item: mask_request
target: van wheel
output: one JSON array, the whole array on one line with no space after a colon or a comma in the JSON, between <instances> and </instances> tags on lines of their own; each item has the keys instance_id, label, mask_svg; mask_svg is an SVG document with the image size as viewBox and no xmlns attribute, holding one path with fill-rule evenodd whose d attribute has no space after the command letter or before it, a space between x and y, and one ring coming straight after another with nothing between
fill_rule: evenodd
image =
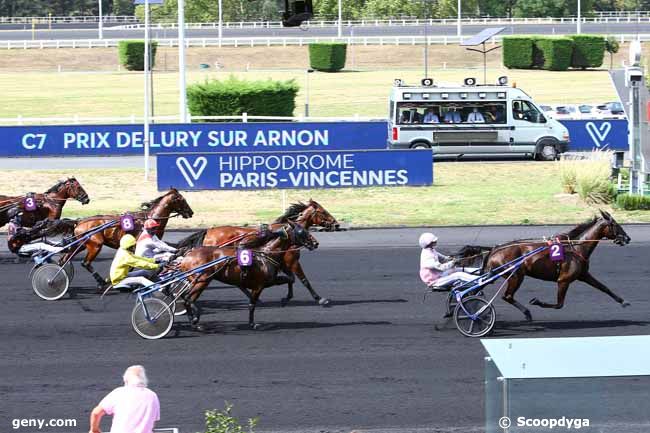
<instances>
[{"instance_id":1,"label":"van wheel","mask_svg":"<svg viewBox=\"0 0 650 433\"><path fill-rule=\"evenodd\" d=\"M419 142L420 143L416 143L411 146L411 149L430 149L430 147L429 145L425 143Z\"/></svg>"},{"instance_id":2,"label":"van wheel","mask_svg":"<svg viewBox=\"0 0 650 433\"><path fill-rule=\"evenodd\" d=\"M552 144L544 144L537 155L537 159L544 161L553 161L557 159L558 153L556 147Z\"/></svg>"}]
</instances>

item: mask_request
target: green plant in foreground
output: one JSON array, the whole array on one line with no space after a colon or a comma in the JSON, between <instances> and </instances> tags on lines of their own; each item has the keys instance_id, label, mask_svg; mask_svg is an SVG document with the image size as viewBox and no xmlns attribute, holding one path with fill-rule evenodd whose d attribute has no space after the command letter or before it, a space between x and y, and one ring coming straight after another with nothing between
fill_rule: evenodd
<instances>
[{"instance_id":1,"label":"green plant in foreground","mask_svg":"<svg viewBox=\"0 0 650 433\"><path fill-rule=\"evenodd\" d=\"M209 410L205 412L206 428L205 433L254 433L254 429L258 422L258 418L248 419L247 429L241 425L238 419L232 416L231 412L232 412L233 405L229 402L225 402L225 408L223 411L217 410Z\"/></svg>"}]
</instances>

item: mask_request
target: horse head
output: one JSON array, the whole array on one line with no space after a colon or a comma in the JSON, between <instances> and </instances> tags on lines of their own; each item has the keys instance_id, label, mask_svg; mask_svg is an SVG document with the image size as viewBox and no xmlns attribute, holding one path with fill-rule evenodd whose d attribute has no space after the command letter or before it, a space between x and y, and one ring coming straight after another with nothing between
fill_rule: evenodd
<instances>
[{"instance_id":1,"label":"horse head","mask_svg":"<svg viewBox=\"0 0 650 433\"><path fill-rule=\"evenodd\" d=\"M88 204L90 200L87 193L75 177L72 177L67 179L64 183L67 192L69 196L74 198L78 201L82 203L82 205Z\"/></svg>"},{"instance_id":2,"label":"horse head","mask_svg":"<svg viewBox=\"0 0 650 433\"><path fill-rule=\"evenodd\" d=\"M174 188L172 188L162 196L150 202L142 203L141 207L145 210L149 212L149 217L154 218L162 214L163 209L169 212L169 214L176 212L184 218L186 219L192 217L194 213L184 197Z\"/></svg>"},{"instance_id":3,"label":"horse head","mask_svg":"<svg viewBox=\"0 0 650 433\"><path fill-rule=\"evenodd\" d=\"M317 202L311 199L310 199L307 207L301 213L297 219L301 221L309 221L311 225L323 227L329 231L338 231L340 224L328 211Z\"/></svg>"},{"instance_id":4,"label":"horse head","mask_svg":"<svg viewBox=\"0 0 650 433\"><path fill-rule=\"evenodd\" d=\"M622 227L615 220L607 211L599 210L602 218L605 223L605 228L602 234L605 238L609 239L613 239L614 243L621 246L628 244L632 240Z\"/></svg>"},{"instance_id":5,"label":"horse head","mask_svg":"<svg viewBox=\"0 0 650 433\"><path fill-rule=\"evenodd\" d=\"M319 244L315 237L310 234L308 230L304 228L301 224L289 221L284 228L285 232L286 232L290 242L292 245L300 247L306 247L309 251L314 250L318 248Z\"/></svg>"}]
</instances>

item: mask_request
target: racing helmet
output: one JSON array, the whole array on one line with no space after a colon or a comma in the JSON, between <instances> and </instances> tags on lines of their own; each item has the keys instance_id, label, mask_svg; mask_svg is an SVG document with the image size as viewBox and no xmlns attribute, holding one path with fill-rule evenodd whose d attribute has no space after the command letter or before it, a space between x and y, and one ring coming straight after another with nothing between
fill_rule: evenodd
<instances>
[{"instance_id":1,"label":"racing helmet","mask_svg":"<svg viewBox=\"0 0 650 433\"><path fill-rule=\"evenodd\" d=\"M159 224L156 220L149 218L151 219L147 219L144 224L144 228L148 230L160 226L160 222Z\"/></svg>"},{"instance_id":2,"label":"racing helmet","mask_svg":"<svg viewBox=\"0 0 650 433\"><path fill-rule=\"evenodd\" d=\"M7 212L7 216L10 220L16 218L18 215L19 217L20 210L18 207L13 207Z\"/></svg>"},{"instance_id":3,"label":"racing helmet","mask_svg":"<svg viewBox=\"0 0 650 433\"><path fill-rule=\"evenodd\" d=\"M419 245L421 248L425 248L432 243L437 242L438 238L432 233L428 232L421 234L419 238Z\"/></svg>"},{"instance_id":4,"label":"racing helmet","mask_svg":"<svg viewBox=\"0 0 650 433\"><path fill-rule=\"evenodd\" d=\"M120 248L126 250L135 246L136 244L136 240L134 236L130 234L125 234L120 240Z\"/></svg>"}]
</instances>

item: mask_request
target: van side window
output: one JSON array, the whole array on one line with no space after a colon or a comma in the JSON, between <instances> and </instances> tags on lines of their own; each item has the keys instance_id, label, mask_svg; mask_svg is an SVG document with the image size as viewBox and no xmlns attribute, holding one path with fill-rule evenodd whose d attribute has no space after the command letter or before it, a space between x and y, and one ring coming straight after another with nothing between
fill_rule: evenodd
<instances>
[{"instance_id":1,"label":"van side window","mask_svg":"<svg viewBox=\"0 0 650 433\"><path fill-rule=\"evenodd\" d=\"M546 121L545 117L539 112L535 106L528 101L516 100L512 102L512 106L513 118L516 120L521 120L533 123L545 123Z\"/></svg>"}]
</instances>

